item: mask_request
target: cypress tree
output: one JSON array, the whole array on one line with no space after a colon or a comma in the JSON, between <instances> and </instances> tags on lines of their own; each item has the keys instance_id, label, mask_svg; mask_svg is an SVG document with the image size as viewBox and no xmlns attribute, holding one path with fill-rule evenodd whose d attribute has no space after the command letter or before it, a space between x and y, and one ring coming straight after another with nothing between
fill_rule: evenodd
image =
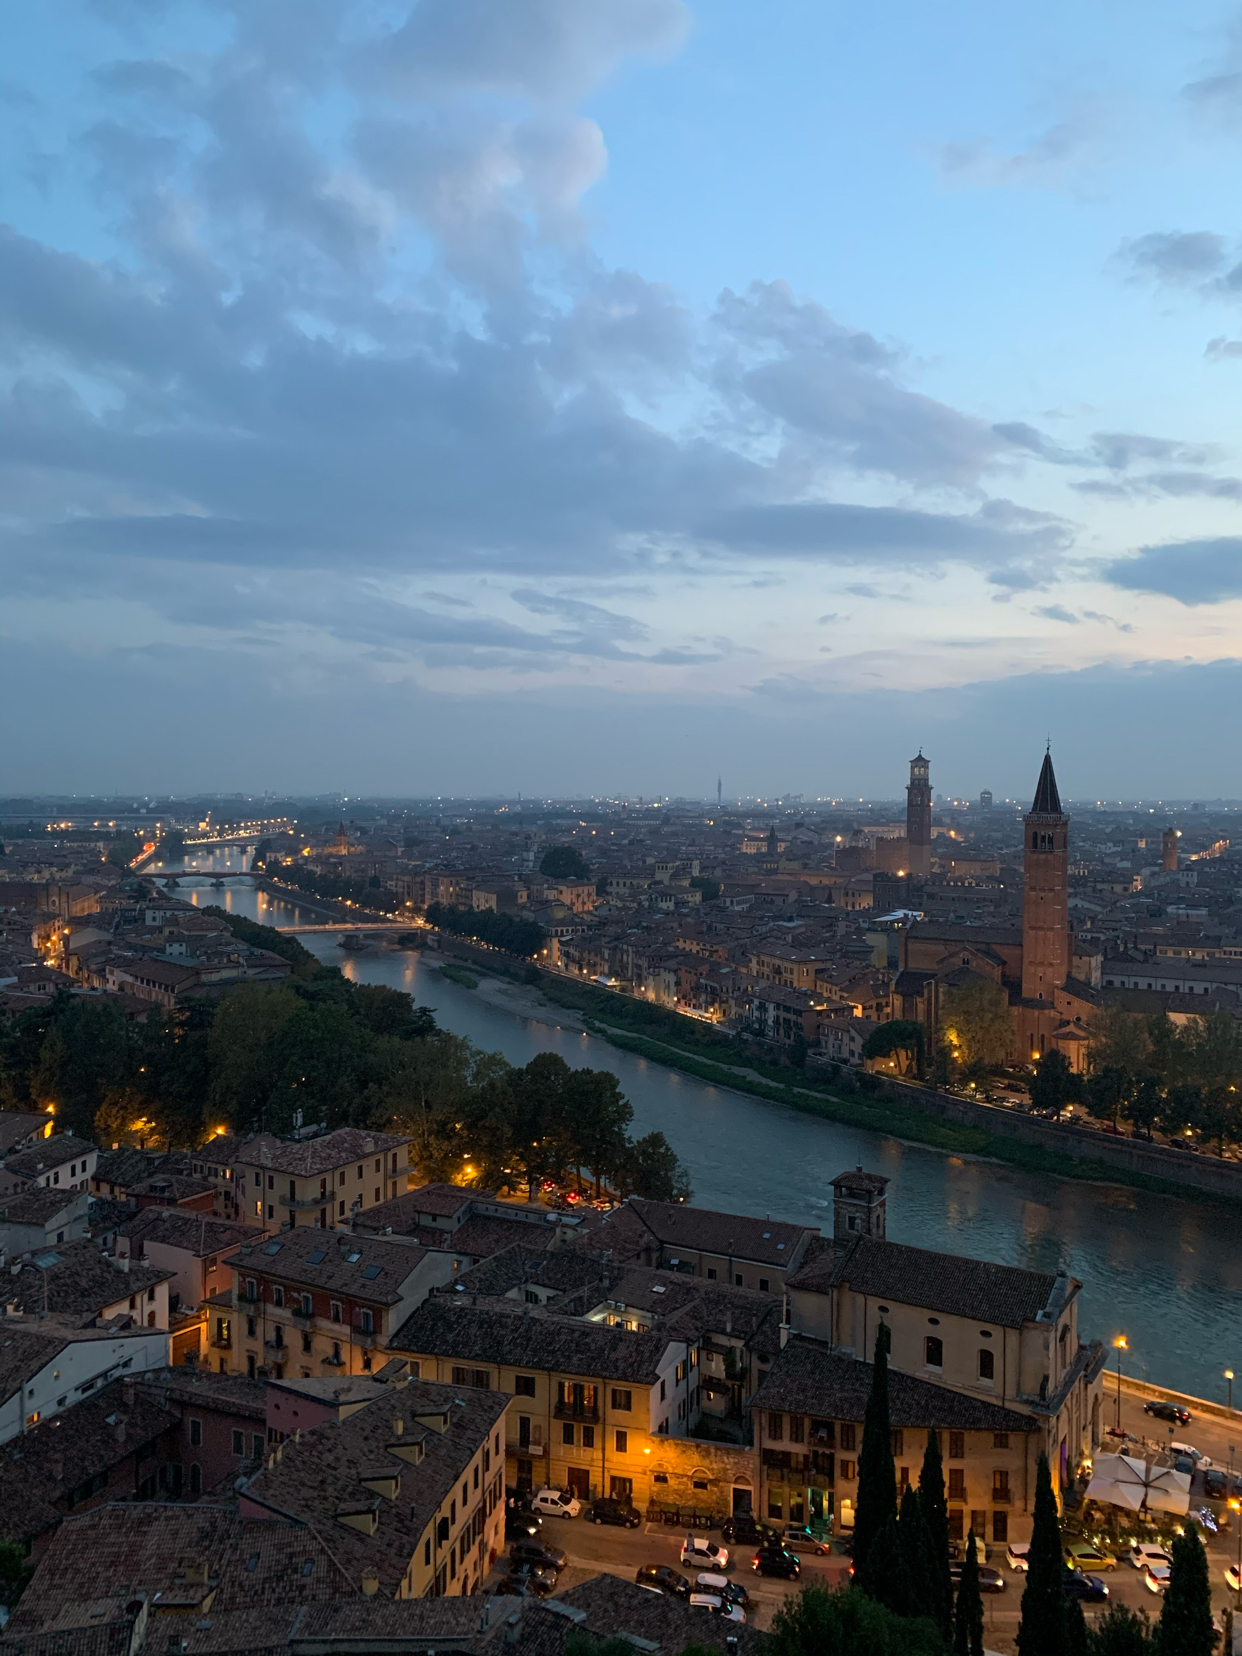
<instances>
[{"instance_id":1,"label":"cypress tree","mask_svg":"<svg viewBox=\"0 0 1242 1656\"><path fill-rule=\"evenodd\" d=\"M856 1583L870 1596L883 1603L882 1579L873 1566L872 1555L881 1532L896 1515L896 1475L892 1449L887 1360L891 1332L882 1322L876 1333L871 1387L865 1413L858 1467L858 1481L853 1554Z\"/></svg>"},{"instance_id":2,"label":"cypress tree","mask_svg":"<svg viewBox=\"0 0 1242 1656\"><path fill-rule=\"evenodd\" d=\"M872 1598L900 1617L909 1617L922 1613L916 1605L896 1518L890 1516L873 1542L870 1555L870 1585L865 1589Z\"/></svg>"},{"instance_id":3,"label":"cypress tree","mask_svg":"<svg viewBox=\"0 0 1242 1656\"><path fill-rule=\"evenodd\" d=\"M1195 1524L1188 1521L1182 1535L1176 1538L1172 1546L1170 1580L1164 1596L1160 1617L1155 1630L1154 1646L1158 1656L1212 1656L1217 1640L1213 1630L1207 1557Z\"/></svg>"},{"instance_id":4,"label":"cypress tree","mask_svg":"<svg viewBox=\"0 0 1242 1656\"><path fill-rule=\"evenodd\" d=\"M919 1498L913 1486L908 1484L902 1494L899 1518L899 1535L905 1571L908 1578L911 1608L908 1614L935 1618L929 1540Z\"/></svg>"},{"instance_id":5,"label":"cypress tree","mask_svg":"<svg viewBox=\"0 0 1242 1656\"><path fill-rule=\"evenodd\" d=\"M1088 1651L1094 1648L1087 1627L1081 1601L1067 1596L1064 1605L1066 1632L1066 1656L1087 1656Z\"/></svg>"},{"instance_id":6,"label":"cypress tree","mask_svg":"<svg viewBox=\"0 0 1242 1656\"><path fill-rule=\"evenodd\" d=\"M1021 1620L1017 1635L1018 1656L1065 1656L1068 1646L1067 1618L1065 1612L1065 1596L1062 1585L1064 1567L1058 1514L1047 1457L1041 1453L1038 1461L1032 1537L1028 1559L1028 1572L1021 1603Z\"/></svg>"},{"instance_id":7,"label":"cypress tree","mask_svg":"<svg viewBox=\"0 0 1242 1656\"><path fill-rule=\"evenodd\" d=\"M950 1572L948 1519L942 1463L937 1432L933 1427L928 1434L928 1439L919 1479L918 1498L927 1545L929 1596L927 1610L947 1643L952 1633L953 1592Z\"/></svg>"},{"instance_id":8,"label":"cypress tree","mask_svg":"<svg viewBox=\"0 0 1242 1656\"><path fill-rule=\"evenodd\" d=\"M975 1543L975 1533L973 1527L969 1532L955 1603L953 1644L954 1656L983 1656L983 1607L979 1581L979 1569Z\"/></svg>"},{"instance_id":9,"label":"cypress tree","mask_svg":"<svg viewBox=\"0 0 1242 1656\"><path fill-rule=\"evenodd\" d=\"M1137 1612L1113 1600L1092 1629L1090 1648L1094 1656L1152 1656L1152 1632L1145 1612Z\"/></svg>"}]
</instances>

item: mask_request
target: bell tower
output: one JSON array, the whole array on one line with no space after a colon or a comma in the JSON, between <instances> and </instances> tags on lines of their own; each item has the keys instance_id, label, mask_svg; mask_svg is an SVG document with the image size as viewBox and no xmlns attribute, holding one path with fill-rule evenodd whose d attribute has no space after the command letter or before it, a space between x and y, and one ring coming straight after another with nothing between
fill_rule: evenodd
<instances>
[{"instance_id":1,"label":"bell tower","mask_svg":"<svg viewBox=\"0 0 1242 1656\"><path fill-rule=\"evenodd\" d=\"M929 776L929 761L921 754L921 747L916 757L910 761L910 780L907 790L907 859L909 876L917 878L926 878L931 873L931 820L932 794Z\"/></svg>"},{"instance_id":2,"label":"bell tower","mask_svg":"<svg viewBox=\"0 0 1242 1656\"><path fill-rule=\"evenodd\" d=\"M1022 997L1052 1003L1054 991L1063 986L1070 971L1070 938L1068 916L1068 816L1063 812L1049 750L1045 755L1031 811L1025 816Z\"/></svg>"}]
</instances>

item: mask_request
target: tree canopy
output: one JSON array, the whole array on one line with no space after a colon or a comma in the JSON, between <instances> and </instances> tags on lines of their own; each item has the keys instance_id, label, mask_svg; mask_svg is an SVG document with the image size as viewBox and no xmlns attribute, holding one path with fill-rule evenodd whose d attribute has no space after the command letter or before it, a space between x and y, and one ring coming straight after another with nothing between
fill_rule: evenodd
<instances>
[{"instance_id":1,"label":"tree canopy","mask_svg":"<svg viewBox=\"0 0 1242 1656\"><path fill-rule=\"evenodd\" d=\"M567 844L549 847L542 856L538 871L546 877L553 879L567 879L586 880L590 878L590 870L579 847Z\"/></svg>"},{"instance_id":2,"label":"tree canopy","mask_svg":"<svg viewBox=\"0 0 1242 1656\"><path fill-rule=\"evenodd\" d=\"M960 983L948 987L941 1001L940 1025L960 1062L968 1066L1002 1064L1008 1056L1012 1037L1012 1017L1007 993L1001 985L988 978L971 973Z\"/></svg>"}]
</instances>

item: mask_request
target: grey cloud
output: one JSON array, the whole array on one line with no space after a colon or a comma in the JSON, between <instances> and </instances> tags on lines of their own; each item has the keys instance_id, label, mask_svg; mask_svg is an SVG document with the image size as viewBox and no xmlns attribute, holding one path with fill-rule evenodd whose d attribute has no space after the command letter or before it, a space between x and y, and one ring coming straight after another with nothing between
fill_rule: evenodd
<instances>
[{"instance_id":1,"label":"grey cloud","mask_svg":"<svg viewBox=\"0 0 1242 1656\"><path fill-rule=\"evenodd\" d=\"M1218 477L1199 472L1154 472L1121 482L1116 481L1088 480L1076 482L1072 486L1081 492L1119 499L1142 499L1202 497L1242 502L1242 480L1234 477Z\"/></svg>"},{"instance_id":2,"label":"grey cloud","mask_svg":"<svg viewBox=\"0 0 1242 1656\"><path fill-rule=\"evenodd\" d=\"M1115 560L1106 567L1104 575L1113 585L1130 590L1160 593L1172 597L1186 606L1211 604L1242 596L1242 536L1225 536L1213 539L1194 540L1145 546L1133 557Z\"/></svg>"},{"instance_id":3,"label":"grey cloud","mask_svg":"<svg viewBox=\"0 0 1242 1656\"><path fill-rule=\"evenodd\" d=\"M421 0L392 34L359 54L360 68L401 95L436 98L460 88L492 90L547 101L574 101L592 89L629 56L662 56L675 50L686 33L690 15L680 0L594 0L587 6L575 0Z\"/></svg>"},{"instance_id":4,"label":"grey cloud","mask_svg":"<svg viewBox=\"0 0 1242 1656\"><path fill-rule=\"evenodd\" d=\"M1058 183L1070 169L1097 148L1105 127L1098 106L1085 103L1076 114L1051 125L1024 150L1007 153L998 152L989 137L943 145L937 158L942 175L952 182L1001 187Z\"/></svg>"},{"instance_id":5,"label":"grey cloud","mask_svg":"<svg viewBox=\"0 0 1242 1656\"><path fill-rule=\"evenodd\" d=\"M1242 118L1242 72L1228 72L1206 77L1191 83L1183 88L1183 95L1202 112L1220 118L1229 124Z\"/></svg>"},{"instance_id":6,"label":"grey cloud","mask_svg":"<svg viewBox=\"0 0 1242 1656\"><path fill-rule=\"evenodd\" d=\"M1213 232L1153 232L1123 244L1117 256L1137 274L1172 283L1197 283L1221 269L1225 262L1226 243L1223 237Z\"/></svg>"},{"instance_id":7,"label":"grey cloud","mask_svg":"<svg viewBox=\"0 0 1242 1656\"><path fill-rule=\"evenodd\" d=\"M1207 359L1213 361L1220 361L1242 357L1242 340L1231 340L1223 336L1218 336L1208 342L1204 354Z\"/></svg>"},{"instance_id":8,"label":"grey cloud","mask_svg":"<svg viewBox=\"0 0 1242 1656\"><path fill-rule=\"evenodd\" d=\"M1036 608L1032 613L1045 619L1072 625L1081 625L1080 617L1076 615L1061 605L1049 605Z\"/></svg>"}]
</instances>

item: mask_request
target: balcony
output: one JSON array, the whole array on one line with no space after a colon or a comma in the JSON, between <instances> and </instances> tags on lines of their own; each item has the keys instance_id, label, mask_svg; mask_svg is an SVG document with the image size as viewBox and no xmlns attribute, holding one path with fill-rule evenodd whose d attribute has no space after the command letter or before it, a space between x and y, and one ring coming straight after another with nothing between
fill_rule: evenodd
<instances>
[{"instance_id":1,"label":"balcony","mask_svg":"<svg viewBox=\"0 0 1242 1656\"><path fill-rule=\"evenodd\" d=\"M306 1309L300 1304L295 1304L290 1308L293 1316L298 1319L304 1322L309 1323L313 1321L316 1314L313 1309Z\"/></svg>"},{"instance_id":2,"label":"balcony","mask_svg":"<svg viewBox=\"0 0 1242 1656\"><path fill-rule=\"evenodd\" d=\"M227 1331L218 1331L210 1338L210 1345L217 1350L228 1351L232 1349L232 1343L231 1334Z\"/></svg>"},{"instance_id":3,"label":"balcony","mask_svg":"<svg viewBox=\"0 0 1242 1656\"><path fill-rule=\"evenodd\" d=\"M513 1457L530 1458L541 1457L546 1453L545 1445L541 1442L531 1442L523 1443L516 1439L506 1439L506 1454Z\"/></svg>"},{"instance_id":4,"label":"balcony","mask_svg":"<svg viewBox=\"0 0 1242 1656\"><path fill-rule=\"evenodd\" d=\"M993 1488L991 1495L991 1501L993 1505L1012 1505L1013 1497L1011 1489L1007 1486L1003 1488Z\"/></svg>"},{"instance_id":5,"label":"balcony","mask_svg":"<svg viewBox=\"0 0 1242 1656\"><path fill-rule=\"evenodd\" d=\"M379 1332L374 1329L367 1330L354 1327L351 1331L351 1339L354 1344L364 1349L373 1348L379 1343Z\"/></svg>"},{"instance_id":6,"label":"balcony","mask_svg":"<svg viewBox=\"0 0 1242 1656\"><path fill-rule=\"evenodd\" d=\"M344 1355L334 1355L325 1356L321 1360L325 1367L338 1368L344 1368L346 1361Z\"/></svg>"},{"instance_id":7,"label":"balcony","mask_svg":"<svg viewBox=\"0 0 1242 1656\"><path fill-rule=\"evenodd\" d=\"M283 1353L292 1349L284 1342L283 1338L266 1338L264 1341L265 1348L278 1353Z\"/></svg>"},{"instance_id":8,"label":"balcony","mask_svg":"<svg viewBox=\"0 0 1242 1656\"><path fill-rule=\"evenodd\" d=\"M330 1207L338 1200L338 1191L329 1189L326 1193L303 1197L292 1197L287 1194L276 1196L277 1204L291 1211L302 1211Z\"/></svg>"},{"instance_id":9,"label":"balcony","mask_svg":"<svg viewBox=\"0 0 1242 1656\"><path fill-rule=\"evenodd\" d=\"M559 1420L590 1424L597 1424L601 1418L598 1406L588 1405L575 1405L571 1403L557 1403L554 1407L554 1417Z\"/></svg>"}]
</instances>

